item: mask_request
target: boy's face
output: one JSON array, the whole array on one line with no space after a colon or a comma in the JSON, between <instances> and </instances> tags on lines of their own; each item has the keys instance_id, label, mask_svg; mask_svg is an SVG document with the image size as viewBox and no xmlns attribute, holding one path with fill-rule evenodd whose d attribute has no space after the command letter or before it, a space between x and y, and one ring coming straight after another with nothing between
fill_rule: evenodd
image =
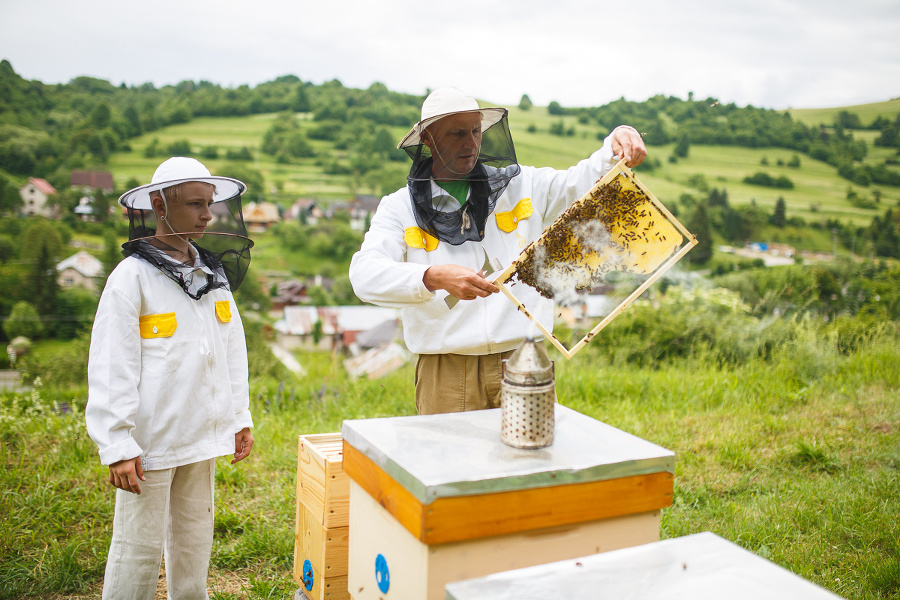
<instances>
[{"instance_id":1,"label":"boy's face","mask_svg":"<svg viewBox=\"0 0 900 600\"><path fill-rule=\"evenodd\" d=\"M210 208L213 203L214 187L210 184L199 182L188 182L180 185L177 195L177 199L167 199L168 210L165 221L172 232L187 236L195 240L202 238L208 224L212 218ZM158 202L153 203L158 207L162 207L162 202L160 198ZM159 229L157 233L163 233Z\"/></svg>"}]
</instances>

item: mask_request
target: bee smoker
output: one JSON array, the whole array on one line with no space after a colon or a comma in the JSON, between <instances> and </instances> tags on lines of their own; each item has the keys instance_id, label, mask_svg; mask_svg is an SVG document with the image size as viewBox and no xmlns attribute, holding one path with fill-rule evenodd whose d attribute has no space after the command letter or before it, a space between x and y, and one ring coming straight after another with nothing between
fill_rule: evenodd
<instances>
[{"instance_id":1,"label":"bee smoker","mask_svg":"<svg viewBox=\"0 0 900 600\"><path fill-rule=\"evenodd\" d=\"M528 339L507 359L503 360L503 378L501 384L501 441L510 447L529 449L543 448L552 444L554 436L555 421L554 416L554 406L556 402L554 364L550 359L543 343L535 343L532 339Z\"/></svg>"}]
</instances>

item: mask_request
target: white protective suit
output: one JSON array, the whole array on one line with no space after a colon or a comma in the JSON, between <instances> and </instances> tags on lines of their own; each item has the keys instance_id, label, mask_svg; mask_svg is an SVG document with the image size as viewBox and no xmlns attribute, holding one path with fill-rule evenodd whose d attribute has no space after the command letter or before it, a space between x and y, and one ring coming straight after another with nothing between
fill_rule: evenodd
<instances>
[{"instance_id":1,"label":"white protective suit","mask_svg":"<svg viewBox=\"0 0 900 600\"><path fill-rule=\"evenodd\" d=\"M235 453L235 434L253 423L250 415L246 343L242 324L232 293L226 288L212 290L197 300L191 299L179 286L154 266L134 255L123 260L112 272L101 297L92 332L88 371L89 396L85 414L88 433L97 445L104 466L140 455L144 471L170 468ZM194 268L211 273L206 266Z\"/></svg>"},{"instance_id":2,"label":"white protective suit","mask_svg":"<svg viewBox=\"0 0 900 600\"><path fill-rule=\"evenodd\" d=\"M452 310L445 302L447 291L430 292L423 283L423 275L430 265L457 264L479 271L485 263L485 250L489 258L499 260L503 268L509 266L527 244L538 238L560 213L586 193L614 165L611 134L594 154L565 171L524 166L498 199L493 213L487 217L483 241L452 246L424 233L417 225L408 189L404 188L382 199L360 249L352 258L349 274L355 294L363 301L382 306L401 308L405 342L411 352L419 354L447 354L484 355L515 349L528 337L540 334L528 319L501 293L458 303ZM513 292L531 311L536 305L535 316L544 325L552 324L553 303L525 284L515 283ZM432 181L433 202L437 206L459 204Z\"/></svg>"}]
</instances>

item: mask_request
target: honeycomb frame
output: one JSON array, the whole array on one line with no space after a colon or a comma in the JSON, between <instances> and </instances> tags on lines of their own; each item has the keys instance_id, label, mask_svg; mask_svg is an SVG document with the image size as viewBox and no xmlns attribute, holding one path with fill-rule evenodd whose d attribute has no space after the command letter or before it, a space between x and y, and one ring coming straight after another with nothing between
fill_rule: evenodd
<instances>
[{"instance_id":1,"label":"honeycomb frame","mask_svg":"<svg viewBox=\"0 0 900 600\"><path fill-rule=\"evenodd\" d=\"M534 241L523 249L520 254L494 281L507 298L522 312L568 360L572 357L697 244L697 240L650 191L621 160L585 194L568 208ZM546 283L545 275L534 276L536 263L540 268L537 272L544 274L548 268L554 277L565 282L562 292L571 294L570 286L578 293L583 293L602 283L606 274L616 271L649 276L605 317L570 349L528 311L505 283L515 279L534 288L543 296L554 299L561 291ZM598 221L603 224L602 235L590 225Z\"/></svg>"}]
</instances>

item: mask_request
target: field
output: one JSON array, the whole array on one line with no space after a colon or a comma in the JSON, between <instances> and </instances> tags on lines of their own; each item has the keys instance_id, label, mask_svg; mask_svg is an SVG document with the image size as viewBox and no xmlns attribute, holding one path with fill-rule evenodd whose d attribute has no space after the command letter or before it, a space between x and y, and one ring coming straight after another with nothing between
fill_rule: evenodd
<instances>
[{"instance_id":1,"label":"field","mask_svg":"<svg viewBox=\"0 0 900 600\"><path fill-rule=\"evenodd\" d=\"M797 313L786 317L748 316L741 304L720 290L672 295L637 306L620 318L645 333L634 335L612 326L569 362L554 353L560 403L676 452L674 505L662 511L662 537L669 538L704 531L712 531L850 600L900 598L900 399L900 347L896 323L849 319L838 329ZM83 425L85 340L37 344L35 354L47 382L71 379L68 385L37 384L22 393L0 392L0 512L16 518L0 520L0 598L97 599L111 531L113 495ZM268 353L261 327L248 329L251 358L251 399L257 443L250 458L236 466L218 461L216 537L209 587L215 600L289 599L297 585L291 580L298 434L340 431L342 420L413 414L412 364L378 380L350 380L337 356L329 353L296 353L307 372L302 376L288 375Z\"/></svg>"},{"instance_id":2,"label":"field","mask_svg":"<svg viewBox=\"0 0 900 600\"><path fill-rule=\"evenodd\" d=\"M799 169L778 165L778 160L787 163L797 153L779 148L762 149L692 145L687 158L670 163L673 146L649 146L649 158L659 160L660 167L652 171L639 168L638 174L664 203L670 205L686 193L702 199L711 188L727 189L732 206L742 206L754 201L766 212L771 212L778 197L784 197L788 216L817 222L832 219L857 226L867 225L875 215L900 202L900 189L886 186L859 187L838 176L835 168L803 155ZM277 115L255 115L249 117L199 118L187 124L171 126L130 140L131 151L113 154L109 165L118 187L124 189L129 179L147 180L162 158L144 158L143 149L155 139L163 149L178 140L189 140L195 153L206 146L215 145L223 157L226 150L249 147L255 159L246 165L260 172L265 180L265 190L249 190L248 200L261 192L285 207L300 197L310 197L325 201L350 198L357 193L380 195L376 182L364 181L356 185L348 175L326 175L315 158L301 159L294 164L280 164L258 150L263 136ZM580 124L574 116L561 117L548 114L546 108L534 107L526 112L514 106L510 111L510 125L519 161L526 164L564 169L586 157L600 145L598 126ZM782 190L745 184L743 179L760 171L789 178L795 185L794 189ZM881 194L881 204L875 209L856 208L847 200L850 188L867 198L877 189ZM389 167L391 186L401 187L405 182L406 163L393 163ZM883 159L892 151L871 147L876 132L861 131L853 133L870 142L870 158ZM550 126L561 121L574 135L560 136L549 133ZM336 155L329 142L310 140L318 152ZM230 162L224 158L204 160L213 172ZM405 133L404 128L389 128L397 140ZM300 116L300 128L310 127L314 123ZM708 189L697 189L697 181L703 181ZM886 103L884 110L896 109L892 103Z\"/></svg>"}]
</instances>

